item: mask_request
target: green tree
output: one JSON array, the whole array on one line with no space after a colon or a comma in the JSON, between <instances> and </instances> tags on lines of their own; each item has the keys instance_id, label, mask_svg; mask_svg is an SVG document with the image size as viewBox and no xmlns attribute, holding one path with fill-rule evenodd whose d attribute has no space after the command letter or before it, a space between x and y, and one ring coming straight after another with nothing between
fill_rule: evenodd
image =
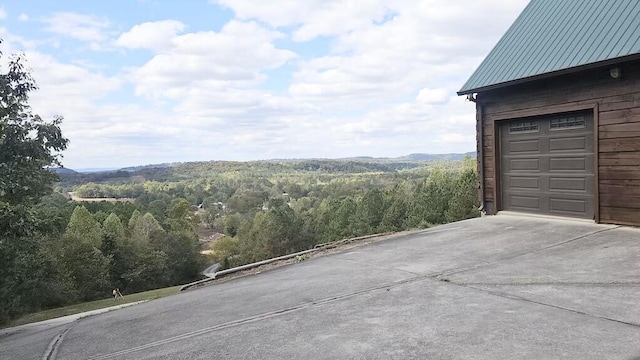
<instances>
[{"instance_id":1,"label":"green tree","mask_svg":"<svg viewBox=\"0 0 640 360\"><path fill-rule=\"evenodd\" d=\"M57 180L56 174L46 169L50 165L60 165L60 157L59 152L66 149L68 140L63 137L59 126L63 118L57 117L49 122L32 113L27 101L29 93L37 88L35 83L29 74L24 68L22 56L15 56L9 59L8 71L0 74L0 165L0 201L10 204L17 204L34 203L41 197L51 192L53 182Z\"/></svg>"},{"instance_id":2,"label":"green tree","mask_svg":"<svg viewBox=\"0 0 640 360\"><path fill-rule=\"evenodd\" d=\"M407 207L407 203L405 198L395 192L395 196L391 200L391 202L383 216L381 223L381 229L384 231L399 231L405 228L406 224Z\"/></svg>"},{"instance_id":3,"label":"green tree","mask_svg":"<svg viewBox=\"0 0 640 360\"><path fill-rule=\"evenodd\" d=\"M68 200L65 196L57 192L55 192L42 198L40 202L32 207L38 233L52 235L61 235L65 230L75 206L72 202Z\"/></svg>"},{"instance_id":4,"label":"green tree","mask_svg":"<svg viewBox=\"0 0 640 360\"><path fill-rule=\"evenodd\" d=\"M68 237L73 237L96 248L100 248L102 241L102 230L100 224L84 206L77 205L73 212L64 235Z\"/></svg>"},{"instance_id":5,"label":"green tree","mask_svg":"<svg viewBox=\"0 0 640 360\"><path fill-rule=\"evenodd\" d=\"M109 284L109 268L110 258L104 255L101 250L103 243L103 235L101 226L84 206L76 206L72 214L62 239L60 256L62 261L63 271L71 280L80 300L93 300L108 292Z\"/></svg>"},{"instance_id":6,"label":"green tree","mask_svg":"<svg viewBox=\"0 0 640 360\"><path fill-rule=\"evenodd\" d=\"M103 226L101 250L104 255L110 258L109 271L109 277L112 284L116 287L124 287L122 275L126 272L127 266L126 258L127 254L127 247L124 227L118 216L112 213L103 221Z\"/></svg>"},{"instance_id":7,"label":"green tree","mask_svg":"<svg viewBox=\"0 0 640 360\"><path fill-rule=\"evenodd\" d=\"M446 222L446 215L453 192L455 184L455 173L449 170L445 170L440 168L435 168L426 180L417 188L409 209L409 224L412 226L425 227L434 224L441 224Z\"/></svg>"},{"instance_id":8,"label":"green tree","mask_svg":"<svg viewBox=\"0 0 640 360\"><path fill-rule=\"evenodd\" d=\"M220 270L234 265L233 257L237 256L239 252L238 247L238 239L230 236L225 236L215 241L211 247L211 249L213 252L213 261L219 263L224 267Z\"/></svg>"},{"instance_id":9,"label":"green tree","mask_svg":"<svg viewBox=\"0 0 640 360\"><path fill-rule=\"evenodd\" d=\"M200 253L200 244L196 235L191 231L174 231L167 233L163 231L154 231L151 235L151 241L153 248L166 254L165 267L166 265L166 277L167 285L182 284L194 280L198 277L199 273L204 267L204 258Z\"/></svg>"},{"instance_id":10,"label":"green tree","mask_svg":"<svg viewBox=\"0 0 640 360\"><path fill-rule=\"evenodd\" d=\"M329 236L328 240L332 241L351 236L356 235L355 222L355 217L357 206L356 202L354 201L352 197L347 197L341 200L331 202L329 207L326 211L325 216L328 220L328 226Z\"/></svg>"},{"instance_id":11,"label":"green tree","mask_svg":"<svg viewBox=\"0 0 640 360\"><path fill-rule=\"evenodd\" d=\"M77 299L87 301L105 297L109 292L111 286L109 280L109 270L110 258L103 255L100 249L73 233L65 233L60 244L59 260L60 260L61 271L67 278L71 279L73 288L77 294Z\"/></svg>"},{"instance_id":12,"label":"green tree","mask_svg":"<svg viewBox=\"0 0 640 360\"><path fill-rule=\"evenodd\" d=\"M137 223L142 216L141 212L137 209L135 209L129 218L128 223L128 228L131 232L134 229Z\"/></svg>"},{"instance_id":13,"label":"green tree","mask_svg":"<svg viewBox=\"0 0 640 360\"><path fill-rule=\"evenodd\" d=\"M125 237L125 230L123 225L118 216L111 212L104 221L103 224L103 231L105 235L110 237L116 244L120 244L124 243Z\"/></svg>"},{"instance_id":14,"label":"green tree","mask_svg":"<svg viewBox=\"0 0 640 360\"><path fill-rule=\"evenodd\" d=\"M467 167L457 176L452 194L448 204L448 208L446 212L446 220L450 222L476 217L480 215L478 208L477 189L478 191L478 178L474 169Z\"/></svg>"},{"instance_id":15,"label":"green tree","mask_svg":"<svg viewBox=\"0 0 640 360\"><path fill-rule=\"evenodd\" d=\"M166 202L162 200L157 199L150 202L147 207L148 207L149 211L158 221L163 222L165 219L167 215L167 209L168 207Z\"/></svg>"},{"instance_id":16,"label":"green tree","mask_svg":"<svg viewBox=\"0 0 640 360\"><path fill-rule=\"evenodd\" d=\"M164 230L157 220L154 217L151 213L145 213L136 223L133 229L131 239L135 242L144 243L148 243L151 238L151 233L155 231L164 232Z\"/></svg>"},{"instance_id":17,"label":"green tree","mask_svg":"<svg viewBox=\"0 0 640 360\"><path fill-rule=\"evenodd\" d=\"M262 245L266 253L270 256L279 256L304 249L308 245L302 230L302 224L296 216L293 210L285 204L281 204L271 208L266 214L265 221L261 224L261 228L256 230L260 233Z\"/></svg>"},{"instance_id":18,"label":"green tree","mask_svg":"<svg viewBox=\"0 0 640 360\"><path fill-rule=\"evenodd\" d=\"M230 237L234 237L237 235L242 219L239 214L228 215L224 216L222 220L223 228L223 233Z\"/></svg>"},{"instance_id":19,"label":"green tree","mask_svg":"<svg viewBox=\"0 0 640 360\"><path fill-rule=\"evenodd\" d=\"M63 118L57 117L50 121L45 121L39 116L32 113L28 101L29 93L36 89L36 85L29 73L25 70L23 57L19 55L9 57L8 62L0 51L0 64L9 63L5 68L0 68L0 304L0 324L23 312L36 309L42 305L42 295L35 284L44 279L38 276L46 265L39 253L39 245L36 239L38 224L29 207L33 205L43 196L51 192L53 183L58 178L47 167L61 164L59 152L66 149L68 140L63 137L59 126Z\"/></svg>"},{"instance_id":20,"label":"green tree","mask_svg":"<svg viewBox=\"0 0 640 360\"><path fill-rule=\"evenodd\" d=\"M379 227L385 213L385 206L382 192L378 189L374 189L367 191L357 203L355 217L355 235L361 235L375 233Z\"/></svg>"},{"instance_id":21,"label":"green tree","mask_svg":"<svg viewBox=\"0 0 640 360\"><path fill-rule=\"evenodd\" d=\"M180 198L173 200L169 211L169 215L166 222L173 231L192 230L194 226L198 225L200 222L200 217L196 214L194 212L190 203L186 199Z\"/></svg>"}]
</instances>

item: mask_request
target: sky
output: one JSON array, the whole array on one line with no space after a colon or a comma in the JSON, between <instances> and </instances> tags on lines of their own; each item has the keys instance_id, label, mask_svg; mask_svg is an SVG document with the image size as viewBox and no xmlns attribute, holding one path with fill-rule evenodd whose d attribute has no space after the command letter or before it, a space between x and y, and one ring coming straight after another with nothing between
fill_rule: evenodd
<instances>
[{"instance_id":1,"label":"sky","mask_svg":"<svg viewBox=\"0 0 640 360\"><path fill-rule=\"evenodd\" d=\"M528 0L188 0L127 0L96 1L6 0L0 3L0 48L5 62L9 53L24 53L39 88L29 99L33 112L47 119L63 115L62 132L71 141L62 159L65 168L109 168L162 163L216 160L251 160L289 158L336 158L358 156L395 157L415 153L459 153L475 150L475 106L456 93L524 8Z\"/></svg>"}]
</instances>

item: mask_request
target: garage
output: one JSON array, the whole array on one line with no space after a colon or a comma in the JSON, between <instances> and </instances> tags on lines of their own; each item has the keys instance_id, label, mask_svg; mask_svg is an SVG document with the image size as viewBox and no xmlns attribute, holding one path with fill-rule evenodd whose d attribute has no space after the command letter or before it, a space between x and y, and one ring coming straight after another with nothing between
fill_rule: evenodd
<instances>
[{"instance_id":1,"label":"garage","mask_svg":"<svg viewBox=\"0 0 640 360\"><path fill-rule=\"evenodd\" d=\"M475 104L479 207L485 214L494 215L505 210L521 212L592 219L596 222L620 225L640 226L640 35L640 0L591 0L577 1L531 0L521 14L476 69L457 93Z\"/></svg>"},{"instance_id":2,"label":"garage","mask_svg":"<svg viewBox=\"0 0 640 360\"><path fill-rule=\"evenodd\" d=\"M594 174L594 141L592 113L586 112L560 114L551 116L518 119L502 121L499 128L500 180L502 210L575 217L590 219L594 218L595 179Z\"/></svg>"}]
</instances>

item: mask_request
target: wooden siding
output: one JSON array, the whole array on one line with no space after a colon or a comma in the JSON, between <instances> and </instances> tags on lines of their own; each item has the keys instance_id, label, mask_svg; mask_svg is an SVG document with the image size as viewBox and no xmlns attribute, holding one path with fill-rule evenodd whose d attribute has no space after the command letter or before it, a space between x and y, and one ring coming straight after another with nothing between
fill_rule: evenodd
<instances>
[{"instance_id":1,"label":"wooden siding","mask_svg":"<svg viewBox=\"0 0 640 360\"><path fill-rule=\"evenodd\" d=\"M622 69L622 79L612 79L609 75L610 67L585 71L477 94L478 113L482 114L483 137L478 145L483 151L484 198L489 203L488 207L490 214L500 209L498 174L499 149L495 149L497 125L502 120L581 110L592 110L597 125L595 131L597 138L596 144L597 184L596 198L600 205L596 207L596 220L606 223L640 226L640 60L617 65Z\"/></svg>"}]
</instances>

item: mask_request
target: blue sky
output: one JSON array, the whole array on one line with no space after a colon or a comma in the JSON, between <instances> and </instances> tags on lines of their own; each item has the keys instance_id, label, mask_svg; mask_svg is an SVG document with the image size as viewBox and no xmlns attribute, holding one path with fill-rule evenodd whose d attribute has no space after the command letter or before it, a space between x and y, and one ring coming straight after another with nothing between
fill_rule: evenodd
<instances>
[{"instance_id":1,"label":"blue sky","mask_svg":"<svg viewBox=\"0 0 640 360\"><path fill-rule=\"evenodd\" d=\"M475 106L455 94L526 4L526 0L447 1L441 0L316 0L300 1L296 0L128 1L8 1L0 3L0 48L4 54L24 52L40 89L31 95L32 110L44 117L63 115L62 133L72 141L62 160L68 168L119 167L156 163L213 160L247 160L277 158L332 158L356 156L400 156L412 153L443 153L475 150Z\"/></svg>"}]
</instances>

